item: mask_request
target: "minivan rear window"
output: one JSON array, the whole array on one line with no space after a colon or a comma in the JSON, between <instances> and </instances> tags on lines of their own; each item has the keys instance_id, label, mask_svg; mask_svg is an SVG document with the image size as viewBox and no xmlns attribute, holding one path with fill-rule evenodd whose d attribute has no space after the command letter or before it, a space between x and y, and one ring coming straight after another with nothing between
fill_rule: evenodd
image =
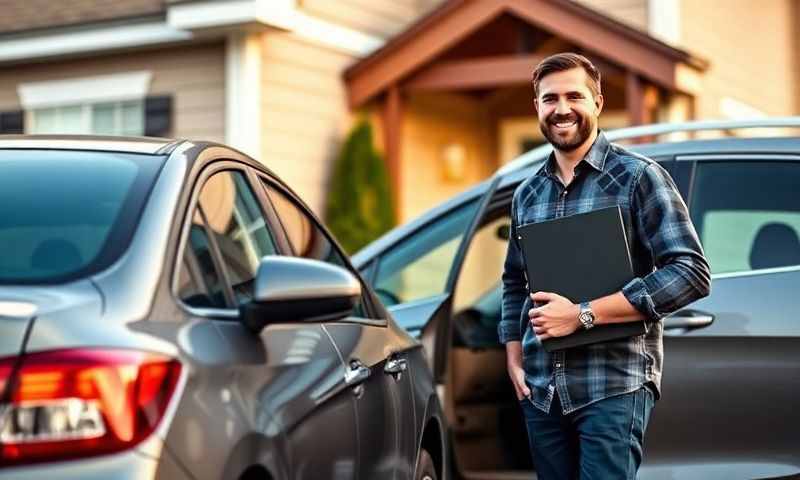
<instances>
[{"instance_id":1,"label":"minivan rear window","mask_svg":"<svg viewBox=\"0 0 800 480\"><path fill-rule=\"evenodd\" d=\"M10 150L0 150L0 284L43 284L64 282L99 270L108 266L127 248L151 187L166 157L162 156L98 151L34 150Z\"/></svg>"}]
</instances>

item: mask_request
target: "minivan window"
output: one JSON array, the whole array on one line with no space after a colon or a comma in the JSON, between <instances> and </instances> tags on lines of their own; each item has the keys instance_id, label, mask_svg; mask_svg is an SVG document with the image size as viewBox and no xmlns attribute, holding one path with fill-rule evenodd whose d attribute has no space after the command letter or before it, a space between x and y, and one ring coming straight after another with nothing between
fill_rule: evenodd
<instances>
[{"instance_id":1,"label":"minivan window","mask_svg":"<svg viewBox=\"0 0 800 480\"><path fill-rule=\"evenodd\" d=\"M417 234L410 236L382 256L378 265L374 287L376 292L385 305L392 305L429 297L444 293L447 287L446 282L452 268L455 257L462 240L474 217L478 204L473 201L436 220Z\"/></svg>"},{"instance_id":2,"label":"minivan window","mask_svg":"<svg viewBox=\"0 0 800 480\"><path fill-rule=\"evenodd\" d=\"M800 265L800 197L797 193L797 187L800 183L800 161L724 161L702 162L698 164L692 194L691 216L698 232L713 273L728 273Z\"/></svg>"},{"instance_id":3,"label":"minivan window","mask_svg":"<svg viewBox=\"0 0 800 480\"><path fill-rule=\"evenodd\" d=\"M108 266L127 248L156 175L165 160L165 156L93 151L40 150L10 150L0 150L0 252L0 284L22 284L59 283L90 274Z\"/></svg>"}]
</instances>

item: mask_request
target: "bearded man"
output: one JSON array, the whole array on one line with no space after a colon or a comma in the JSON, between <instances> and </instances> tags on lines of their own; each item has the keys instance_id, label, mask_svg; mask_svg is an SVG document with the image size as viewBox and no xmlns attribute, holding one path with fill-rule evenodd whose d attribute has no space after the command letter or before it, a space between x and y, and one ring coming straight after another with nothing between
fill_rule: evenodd
<instances>
[{"instance_id":1,"label":"bearded man","mask_svg":"<svg viewBox=\"0 0 800 480\"><path fill-rule=\"evenodd\" d=\"M597 126L603 104L600 73L586 57L572 53L562 53L544 59L533 73L534 102L541 131L555 149L541 170L518 186L512 201L512 227L503 274L503 315L498 329L501 341L506 344L508 371L524 413L534 465L539 479L634 479L642 460L645 433L650 413L660 393L663 361L662 318L710 293L710 270L686 206L668 173L655 162L609 142ZM613 205L621 207L629 241L635 277L617 293L578 304L556 292L536 291L536 285L526 285L524 262L516 233L517 226L585 212ZM568 335L582 328L644 319L648 328L644 335L547 353L541 340ZM571 252L552 252L566 257Z\"/></svg>"}]
</instances>

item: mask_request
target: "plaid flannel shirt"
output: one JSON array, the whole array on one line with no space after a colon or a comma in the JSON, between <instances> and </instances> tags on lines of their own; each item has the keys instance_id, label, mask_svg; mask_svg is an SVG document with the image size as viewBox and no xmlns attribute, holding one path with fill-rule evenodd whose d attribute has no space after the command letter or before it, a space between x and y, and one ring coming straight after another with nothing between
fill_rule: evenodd
<instances>
[{"instance_id":1,"label":"plaid flannel shirt","mask_svg":"<svg viewBox=\"0 0 800 480\"><path fill-rule=\"evenodd\" d=\"M605 398L634 391L646 385L651 385L659 397L663 360L663 317L708 294L710 290L710 270L686 207L669 174L654 161L612 144L601 131L593 146L576 168L573 182L566 188L554 172L555 158L552 154L541 169L517 188L513 197L511 234L504 268L502 317L498 330L500 342L522 341L523 365L534 405L547 413L556 391L565 414ZM548 353L531 329L527 312L534 306L528 294L536 291L536 285L527 286L522 255L516 232L517 226L590 211L616 205L621 207L636 278L623 287L622 292L631 304L645 316L648 329L645 335Z\"/></svg>"}]
</instances>

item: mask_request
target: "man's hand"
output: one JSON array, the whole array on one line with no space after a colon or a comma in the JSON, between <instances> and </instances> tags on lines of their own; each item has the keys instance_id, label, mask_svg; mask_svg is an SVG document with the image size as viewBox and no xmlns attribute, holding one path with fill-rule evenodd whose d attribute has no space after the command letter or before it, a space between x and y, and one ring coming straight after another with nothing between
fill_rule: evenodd
<instances>
[{"instance_id":1,"label":"man's hand","mask_svg":"<svg viewBox=\"0 0 800 480\"><path fill-rule=\"evenodd\" d=\"M524 397L530 397L531 392L525 381L525 375L522 363L522 353L521 342L517 341L513 341L506 344L507 356L507 367L510 378L515 390L517 398L520 402Z\"/></svg>"},{"instance_id":2,"label":"man's hand","mask_svg":"<svg viewBox=\"0 0 800 480\"><path fill-rule=\"evenodd\" d=\"M536 292L530 296L535 302L547 302L546 305L536 308L529 309L529 315L532 325L533 330L539 339L543 341L549 338L566 336L576 331L581 325L578 316L580 312L580 307L564 297L554 293L544 292Z\"/></svg>"}]
</instances>

